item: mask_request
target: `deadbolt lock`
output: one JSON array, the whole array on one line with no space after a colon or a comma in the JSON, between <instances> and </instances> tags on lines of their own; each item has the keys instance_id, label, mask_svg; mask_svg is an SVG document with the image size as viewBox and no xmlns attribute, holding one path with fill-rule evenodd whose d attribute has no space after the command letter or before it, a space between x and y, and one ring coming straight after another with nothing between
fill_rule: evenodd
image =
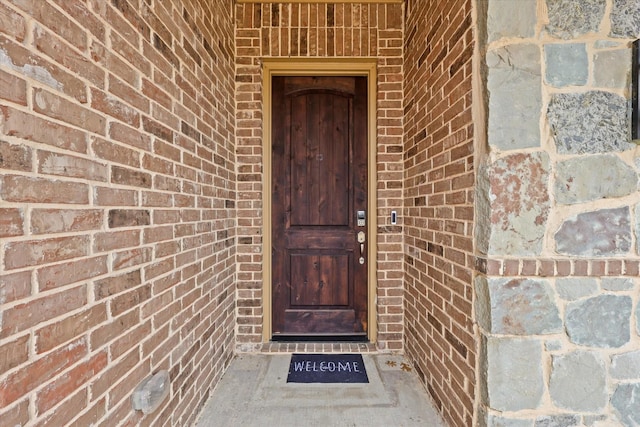
<instances>
[{"instance_id":1,"label":"deadbolt lock","mask_svg":"<svg viewBox=\"0 0 640 427\"><path fill-rule=\"evenodd\" d=\"M359 231L357 235L357 241L360 243L364 243L366 239L365 234L363 231Z\"/></svg>"}]
</instances>

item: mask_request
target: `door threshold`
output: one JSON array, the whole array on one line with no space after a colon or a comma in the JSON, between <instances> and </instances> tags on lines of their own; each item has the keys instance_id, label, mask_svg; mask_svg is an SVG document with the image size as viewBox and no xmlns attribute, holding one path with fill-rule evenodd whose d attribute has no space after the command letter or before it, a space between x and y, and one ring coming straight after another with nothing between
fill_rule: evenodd
<instances>
[{"instance_id":1,"label":"door threshold","mask_svg":"<svg viewBox=\"0 0 640 427\"><path fill-rule=\"evenodd\" d=\"M272 336L271 342L295 343L297 342L304 343L368 343L369 341L367 335L293 335L289 335L280 334Z\"/></svg>"}]
</instances>

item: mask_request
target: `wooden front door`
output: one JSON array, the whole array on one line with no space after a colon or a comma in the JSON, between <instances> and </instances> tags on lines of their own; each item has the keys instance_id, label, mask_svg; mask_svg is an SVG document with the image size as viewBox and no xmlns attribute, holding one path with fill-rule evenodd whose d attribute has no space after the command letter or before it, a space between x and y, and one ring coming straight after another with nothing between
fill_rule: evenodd
<instances>
[{"instance_id":1,"label":"wooden front door","mask_svg":"<svg viewBox=\"0 0 640 427\"><path fill-rule=\"evenodd\" d=\"M366 339L368 302L367 265L368 224L367 199L367 82L365 77L288 77L274 76L272 82L272 163L273 167L272 192L272 323L273 339L361 337ZM357 211L365 212L364 225L357 223Z\"/></svg>"}]
</instances>

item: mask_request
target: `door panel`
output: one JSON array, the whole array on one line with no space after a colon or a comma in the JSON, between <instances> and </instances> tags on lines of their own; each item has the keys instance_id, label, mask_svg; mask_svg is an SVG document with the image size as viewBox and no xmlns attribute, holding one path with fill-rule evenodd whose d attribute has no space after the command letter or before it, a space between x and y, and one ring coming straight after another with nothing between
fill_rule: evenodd
<instances>
[{"instance_id":1,"label":"door panel","mask_svg":"<svg viewBox=\"0 0 640 427\"><path fill-rule=\"evenodd\" d=\"M355 212L367 208L367 83L364 77L276 77L272 80L272 136L273 179L272 184L272 218L273 338L308 336L366 336L368 299L366 244L361 248L356 236L359 231L367 232L367 226L358 227Z\"/></svg>"},{"instance_id":2,"label":"door panel","mask_svg":"<svg viewBox=\"0 0 640 427\"><path fill-rule=\"evenodd\" d=\"M348 226L349 222L349 163L345 161L349 156L348 126L349 98L320 93L292 98L292 119L294 136L293 141L307 141L307 144L293 144L291 148L292 154L292 175L291 226L336 225ZM328 123L333 123L335 128L328 128Z\"/></svg>"},{"instance_id":3,"label":"door panel","mask_svg":"<svg viewBox=\"0 0 640 427\"><path fill-rule=\"evenodd\" d=\"M348 281L350 254L346 252L342 254L318 255L310 253L292 254L290 258L291 262L291 273L290 278L292 287L290 307L308 306L347 306L349 301L348 287L342 285Z\"/></svg>"}]
</instances>

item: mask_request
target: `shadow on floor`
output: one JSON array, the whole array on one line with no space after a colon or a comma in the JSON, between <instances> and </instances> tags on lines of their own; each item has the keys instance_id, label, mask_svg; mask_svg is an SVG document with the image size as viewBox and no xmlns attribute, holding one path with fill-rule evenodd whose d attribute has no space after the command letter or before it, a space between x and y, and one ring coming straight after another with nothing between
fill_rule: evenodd
<instances>
[{"instance_id":1,"label":"shadow on floor","mask_svg":"<svg viewBox=\"0 0 640 427\"><path fill-rule=\"evenodd\" d=\"M221 427L240 426L244 427L275 426L368 426L412 426L445 427L414 372L401 356L369 354L362 354L369 379L369 384L308 384L286 383L291 355L281 354L277 355L259 354L255 355L240 355L235 358L200 414L196 423L197 427Z\"/></svg>"}]
</instances>

